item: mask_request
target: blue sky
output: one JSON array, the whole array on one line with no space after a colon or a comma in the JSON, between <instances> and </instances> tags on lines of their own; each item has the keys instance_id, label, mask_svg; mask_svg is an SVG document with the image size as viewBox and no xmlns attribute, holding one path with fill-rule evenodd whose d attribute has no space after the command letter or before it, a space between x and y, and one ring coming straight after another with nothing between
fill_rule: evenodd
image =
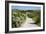
<instances>
[{"instance_id":1,"label":"blue sky","mask_svg":"<svg viewBox=\"0 0 46 34\"><path fill-rule=\"evenodd\" d=\"M12 6L12 9L24 10L40 10L41 8L42 7L30 6Z\"/></svg>"}]
</instances>

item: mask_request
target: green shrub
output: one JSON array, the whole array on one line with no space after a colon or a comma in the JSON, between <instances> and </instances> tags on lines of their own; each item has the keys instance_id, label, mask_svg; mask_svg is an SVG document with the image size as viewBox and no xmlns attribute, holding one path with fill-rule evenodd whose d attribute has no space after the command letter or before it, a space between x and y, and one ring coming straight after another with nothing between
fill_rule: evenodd
<instances>
[{"instance_id":1,"label":"green shrub","mask_svg":"<svg viewBox=\"0 0 46 34\"><path fill-rule=\"evenodd\" d=\"M12 17L12 27L20 27L22 23L26 20L26 15L25 14L15 13L17 14L13 14ZM13 18L13 16L14 16L14 17Z\"/></svg>"}]
</instances>

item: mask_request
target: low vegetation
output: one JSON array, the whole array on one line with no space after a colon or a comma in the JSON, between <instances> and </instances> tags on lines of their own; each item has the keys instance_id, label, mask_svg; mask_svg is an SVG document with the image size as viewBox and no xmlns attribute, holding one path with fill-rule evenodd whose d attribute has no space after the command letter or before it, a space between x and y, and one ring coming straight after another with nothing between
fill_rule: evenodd
<instances>
[{"instance_id":1,"label":"low vegetation","mask_svg":"<svg viewBox=\"0 0 46 34\"><path fill-rule=\"evenodd\" d=\"M18 28L16 27L21 27L21 23L22 25L26 19L26 17L33 18L31 19L35 20L35 25L36 23L39 27L40 25L40 10L12 10L13 14L12 12L12 28L16 28L14 27Z\"/></svg>"}]
</instances>

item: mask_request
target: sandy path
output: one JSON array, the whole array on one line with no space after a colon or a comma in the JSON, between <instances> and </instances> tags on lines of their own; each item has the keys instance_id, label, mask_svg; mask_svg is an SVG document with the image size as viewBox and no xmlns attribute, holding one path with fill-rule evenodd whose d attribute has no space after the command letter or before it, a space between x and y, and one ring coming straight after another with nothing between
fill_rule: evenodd
<instances>
[{"instance_id":1,"label":"sandy path","mask_svg":"<svg viewBox=\"0 0 46 34\"><path fill-rule=\"evenodd\" d=\"M33 20L31 19L33 18L27 18L24 24L22 24L22 28L27 28L34 27L38 27L35 23L34 25L35 21Z\"/></svg>"}]
</instances>

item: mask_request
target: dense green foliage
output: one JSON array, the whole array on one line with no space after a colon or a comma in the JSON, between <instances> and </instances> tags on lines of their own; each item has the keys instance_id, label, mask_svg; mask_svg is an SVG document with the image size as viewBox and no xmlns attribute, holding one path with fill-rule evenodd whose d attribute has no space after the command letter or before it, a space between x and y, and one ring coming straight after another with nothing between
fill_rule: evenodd
<instances>
[{"instance_id":1,"label":"dense green foliage","mask_svg":"<svg viewBox=\"0 0 46 34\"><path fill-rule=\"evenodd\" d=\"M40 10L36 11L38 10L33 11L32 9L32 11L29 15L28 13L28 17L33 19L34 21L35 19L35 25L36 23L39 27L41 25L40 20Z\"/></svg>"},{"instance_id":2,"label":"dense green foliage","mask_svg":"<svg viewBox=\"0 0 46 34\"><path fill-rule=\"evenodd\" d=\"M23 22L24 22L26 18L26 14L23 14L19 12L16 12L12 13L12 27L20 27Z\"/></svg>"},{"instance_id":3,"label":"dense green foliage","mask_svg":"<svg viewBox=\"0 0 46 34\"><path fill-rule=\"evenodd\" d=\"M35 25L36 23L39 27L40 25L40 10L12 10L13 14L12 12L12 25L13 29L15 27L20 27L21 25L22 24L23 24L26 19L27 15L30 19L31 17L34 21L35 19Z\"/></svg>"}]
</instances>

